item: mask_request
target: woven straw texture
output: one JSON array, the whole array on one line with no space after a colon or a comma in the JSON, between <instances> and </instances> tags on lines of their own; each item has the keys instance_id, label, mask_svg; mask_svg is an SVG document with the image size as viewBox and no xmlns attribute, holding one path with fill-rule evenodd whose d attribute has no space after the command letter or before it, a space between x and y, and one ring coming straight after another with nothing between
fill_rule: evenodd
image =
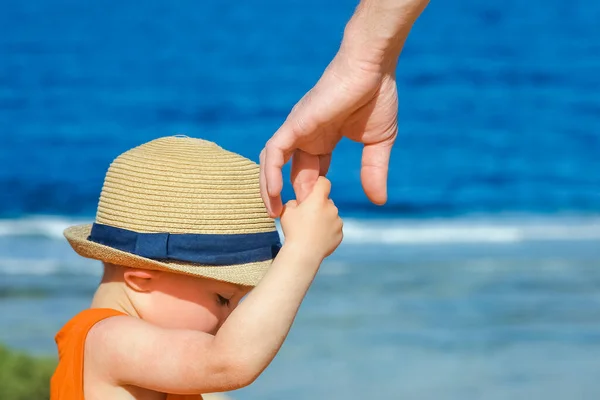
<instances>
[{"instance_id":1,"label":"woven straw texture","mask_svg":"<svg viewBox=\"0 0 600 400\"><path fill-rule=\"evenodd\" d=\"M267 232L276 230L274 221L268 216L260 195L259 184L259 167L253 161L223 149L214 143L199 139L177 136L171 136L154 140L125 152L114 160L108 169L99 201L96 219L98 223L139 232L152 233L156 232L206 234L231 234ZM256 286L273 260L232 266L218 266L202 265L180 262L162 262L141 257L87 240L92 224L68 227L63 234L77 253L85 257L131 267L164 270L210 278L248 286Z\"/></svg>"}]
</instances>

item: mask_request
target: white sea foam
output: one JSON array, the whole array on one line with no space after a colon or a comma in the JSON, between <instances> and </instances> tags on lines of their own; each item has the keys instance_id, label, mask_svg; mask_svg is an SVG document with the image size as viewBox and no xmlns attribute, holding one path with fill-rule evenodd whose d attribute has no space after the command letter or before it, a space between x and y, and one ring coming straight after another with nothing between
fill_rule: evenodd
<instances>
[{"instance_id":1,"label":"white sea foam","mask_svg":"<svg viewBox=\"0 0 600 400\"><path fill-rule=\"evenodd\" d=\"M69 226L87 222L91 222L91 220L88 221L78 220L66 217L56 216L35 216L16 219L6 219L0 220L0 237L13 237L17 236L38 237L42 237L52 239L63 239L63 230Z\"/></svg>"},{"instance_id":2,"label":"white sea foam","mask_svg":"<svg viewBox=\"0 0 600 400\"><path fill-rule=\"evenodd\" d=\"M600 240L600 216L562 217L541 217L525 216L515 217L458 218L413 220L403 219L367 219L345 218L344 223L344 242L356 244L411 244L415 245L465 243L510 243L530 241L561 241ZM43 217L18 218L0 220L0 237L34 237L64 240L63 231L66 227L92 221L55 216Z\"/></svg>"},{"instance_id":3,"label":"white sea foam","mask_svg":"<svg viewBox=\"0 0 600 400\"><path fill-rule=\"evenodd\" d=\"M99 264L94 266L94 261L82 258L75 261L69 261L59 258L20 258L0 257L0 275L9 275L46 276L66 273L70 274L85 275L100 276L102 270Z\"/></svg>"},{"instance_id":4,"label":"white sea foam","mask_svg":"<svg viewBox=\"0 0 600 400\"><path fill-rule=\"evenodd\" d=\"M346 219L344 227L344 239L345 243L362 244L403 244L418 245L451 244L455 243L470 244L484 243L493 244L512 243L532 241L569 241L600 240L600 217L542 218L495 218L477 219L463 218L459 219L411 220L368 220Z\"/></svg>"}]
</instances>

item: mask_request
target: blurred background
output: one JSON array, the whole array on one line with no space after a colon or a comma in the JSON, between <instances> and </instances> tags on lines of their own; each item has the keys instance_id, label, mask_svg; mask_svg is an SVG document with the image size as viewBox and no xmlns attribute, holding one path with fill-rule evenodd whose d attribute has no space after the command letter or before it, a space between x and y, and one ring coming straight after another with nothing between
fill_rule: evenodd
<instances>
[{"instance_id":1,"label":"blurred background","mask_svg":"<svg viewBox=\"0 0 600 400\"><path fill-rule=\"evenodd\" d=\"M279 356L254 385L230 395L238 400L279 399L600 399L600 131L600 2L593 0L554 1L464 0L455 2L432 1L411 32L397 69L400 130L390 167L388 204L379 208L366 201L359 180L361 146L343 141L334 154L331 170L332 194L345 221L345 242L324 265ZM129 148L161 136L177 134L206 138L257 161L260 149L286 117L293 104L312 87L334 55L357 1L286 0L141 2L54 0L0 0L0 344L0 399L5 400L43 400L46 375L56 356L54 335L69 318L88 305L101 271L99 263L77 257L62 237L62 230L73 223L92 222L105 171L112 159ZM288 200L293 195L288 184L285 195Z\"/></svg>"}]
</instances>

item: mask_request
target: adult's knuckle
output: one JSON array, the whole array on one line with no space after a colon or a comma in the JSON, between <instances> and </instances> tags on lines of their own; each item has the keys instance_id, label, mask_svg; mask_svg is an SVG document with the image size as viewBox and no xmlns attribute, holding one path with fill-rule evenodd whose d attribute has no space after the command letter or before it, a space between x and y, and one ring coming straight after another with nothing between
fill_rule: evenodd
<instances>
[{"instance_id":1,"label":"adult's knuckle","mask_svg":"<svg viewBox=\"0 0 600 400\"><path fill-rule=\"evenodd\" d=\"M272 138L267 141L263 150L265 154L265 156L267 155L274 150L276 146L274 141L273 138Z\"/></svg>"},{"instance_id":2,"label":"adult's knuckle","mask_svg":"<svg viewBox=\"0 0 600 400\"><path fill-rule=\"evenodd\" d=\"M315 128L314 123L312 123L308 117L302 116L296 116L293 121L292 129L298 134L306 134L314 130Z\"/></svg>"}]
</instances>

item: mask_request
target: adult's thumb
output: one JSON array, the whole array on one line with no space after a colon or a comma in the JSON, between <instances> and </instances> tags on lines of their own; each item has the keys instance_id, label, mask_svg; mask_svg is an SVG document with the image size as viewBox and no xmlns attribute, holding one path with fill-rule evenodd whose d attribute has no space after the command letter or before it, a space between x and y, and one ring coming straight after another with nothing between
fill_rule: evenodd
<instances>
[{"instance_id":1,"label":"adult's thumb","mask_svg":"<svg viewBox=\"0 0 600 400\"><path fill-rule=\"evenodd\" d=\"M383 205L387 200L387 180L392 143L384 143L371 144L365 145L363 150L361 172L361 182L366 195L374 204Z\"/></svg>"}]
</instances>

